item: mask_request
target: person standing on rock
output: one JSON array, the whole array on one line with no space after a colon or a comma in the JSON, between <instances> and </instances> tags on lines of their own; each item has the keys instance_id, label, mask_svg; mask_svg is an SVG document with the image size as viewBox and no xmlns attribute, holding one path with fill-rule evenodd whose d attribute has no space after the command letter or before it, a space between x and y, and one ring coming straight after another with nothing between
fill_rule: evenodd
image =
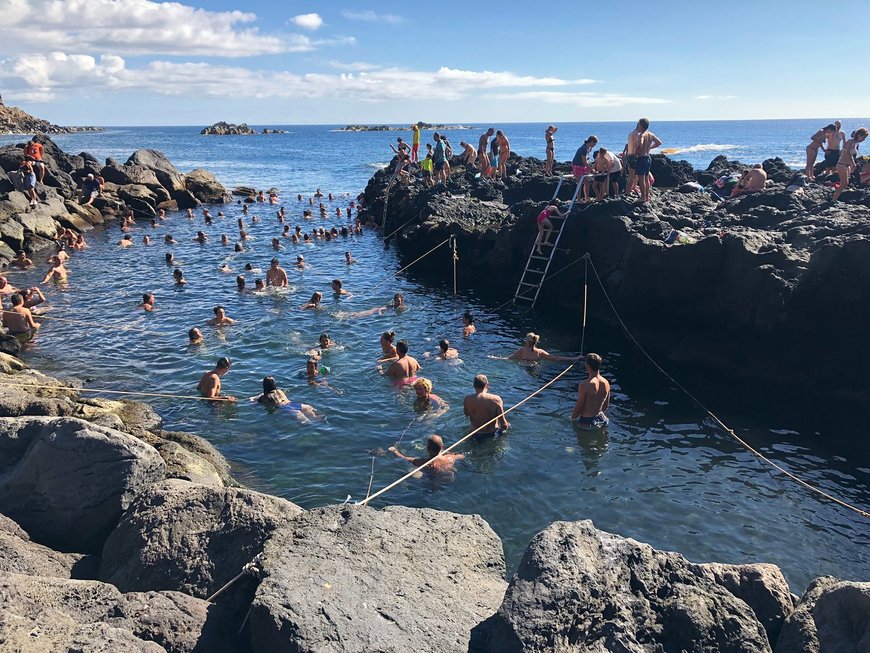
<instances>
[{"instance_id":1,"label":"person standing on rock","mask_svg":"<svg viewBox=\"0 0 870 653\"><path fill-rule=\"evenodd\" d=\"M101 186L99 182L92 173L89 173L82 182L82 186L80 200L80 204L85 205L91 205L94 199L100 194Z\"/></svg>"},{"instance_id":2,"label":"person standing on rock","mask_svg":"<svg viewBox=\"0 0 870 653\"><path fill-rule=\"evenodd\" d=\"M610 384L600 373L600 368L603 361L600 355L590 352L586 357L586 369L588 378L579 384L577 398L571 417L572 420L576 420L579 427L585 430L593 430L607 425L609 421L605 413L609 406L610 390Z\"/></svg>"},{"instance_id":3,"label":"person standing on rock","mask_svg":"<svg viewBox=\"0 0 870 653\"><path fill-rule=\"evenodd\" d=\"M432 137L435 141L432 158L435 172L435 183L445 183L446 185L447 179L445 173L446 156L445 155L445 146L439 133L435 132Z\"/></svg>"},{"instance_id":4,"label":"person standing on rock","mask_svg":"<svg viewBox=\"0 0 870 653\"><path fill-rule=\"evenodd\" d=\"M418 152L420 144L420 140L421 134L419 125L415 124L411 126L413 134L412 138L411 159L412 162L418 162Z\"/></svg>"},{"instance_id":5,"label":"person standing on rock","mask_svg":"<svg viewBox=\"0 0 870 653\"><path fill-rule=\"evenodd\" d=\"M497 176L503 179L507 176L506 166L510 153L510 144L505 134L500 130L496 132L496 142L498 145L498 161Z\"/></svg>"},{"instance_id":6,"label":"person standing on rock","mask_svg":"<svg viewBox=\"0 0 870 653\"><path fill-rule=\"evenodd\" d=\"M598 138L594 135L590 135L578 149L575 154L572 160L572 173L577 182L583 184L583 200L588 202L589 188L589 176L592 171L588 161L588 158L592 152L592 148L598 143Z\"/></svg>"},{"instance_id":7,"label":"person standing on rock","mask_svg":"<svg viewBox=\"0 0 870 653\"><path fill-rule=\"evenodd\" d=\"M806 147L807 161L805 172L808 181L815 181L814 174L814 166L820 149L823 148L825 142L829 135L837 129L833 123L818 130L811 138L811 143Z\"/></svg>"},{"instance_id":8,"label":"person standing on rock","mask_svg":"<svg viewBox=\"0 0 870 653\"><path fill-rule=\"evenodd\" d=\"M826 174L831 174L835 172L840 160L841 150L846 141L845 133L841 129L841 122L838 120L833 123L835 129L826 134L826 147L824 163Z\"/></svg>"},{"instance_id":9,"label":"person standing on rock","mask_svg":"<svg viewBox=\"0 0 870 653\"><path fill-rule=\"evenodd\" d=\"M551 125L545 130L546 154L545 174L552 177L555 158L555 143L554 134L558 131L558 127Z\"/></svg>"},{"instance_id":10,"label":"person standing on rock","mask_svg":"<svg viewBox=\"0 0 870 653\"><path fill-rule=\"evenodd\" d=\"M477 440L482 440L491 437L500 437L511 426L506 418L501 397L488 391L489 386L488 379L484 374L477 374L473 380L474 393L466 396L463 403L464 414L469 417L473 430L480 429L473 437Z\"/></svg>"},{"instance_id":11,"label":"person standing on rock","mask_svg":"<svg viewBox=\"0 0 870 653\"><path fill-rule=\"evenodd\" d=\"M38 205L38 199L35 188L36 186L36 176L34 170L33 163L22 155L18 160L18 170L22 180L22 187L23 191L30 199L29 203L32 208Z\"/></svg>"},{"instance_id":12,"label":"person standing on rock","mask_svg":"<svg viewBox=\"0 0 870 653\"><path fill-rule=\"evenodd\" d=\"M229 370L231 366L230 360L225 357L221 357L217 362L213 370L203 374L197 386L197 389L203 397L212 400L234 402L236 401L235 397L221 394L221 379Z\"/></svg>"},{"instance_id":13,"label":"person standing on rock","mask_svg":"<svg viewBox=\"0 0 870 653\"><path fill-rule=\"evenodd\" d=\"M427 440L427 458L413 458L400 452L396 446L391 446L388 450L398 457L412 464L418 467L433 461L425 468L435 473L446 474L452 474L454 471L454 466L455 462L464 459L464 454L443 453L444 445L443 440L440 436L433 434Z\"/></svg>"},{"instance_id":14,"label":"person standing on rock","mask_svg":"<svg viewBox=\"0 0 870 653\"><path fill-rule=\"evenodd\" d=\"M494 128L489 128L485 133L480 136L478 150L478 166L480 171L481 177L485 177L490 166L490 162L487 154L489 142L489 138L493 136L495 132Z\"/></svg>"},{"instance_id":15,"label":"person standing on rock","mask_svg":"<svg viewBox=\"0 0 870 653\"><path fill-rule=\"evenodd\" d=\"M853 132L850 139L846 142L841 154L836 168L840 181L839 186L835 192L833 200L838 201L843 191L847 189L849 185L849 178L857 166L857 152L859 144L867 138L869 131L865 128L860 128Z\"/></svg>"},{"instance_id":16,"label":"person standing on rock","mask_svg":"<svg viewBox=\"0 0 870 653\"><path fill-rule=\"evenodd\" d=\"M629 145L631 149L633 139L633 150L636 160L634 167L634 171L640 191L640 201L643 205L649 202L650 188L650 172L652 163L651 150L661 145L662 141L649 130L649 119L642 118L638 121L636 129L629 136Z\"/></svg>"},{"instance_id":17,"label":"person standing on rock","mask_svg":"<svg viewBox=\"0 0 870 653\"><path fill-rule=\"evenodd\" d=\"M35 135L24 147L24 155L32 159L32 164L37 176L39 185L43 183L45 174L45 165L43 160L44 148L40 142L39 137Z\"/></svg>"}]
</instances>

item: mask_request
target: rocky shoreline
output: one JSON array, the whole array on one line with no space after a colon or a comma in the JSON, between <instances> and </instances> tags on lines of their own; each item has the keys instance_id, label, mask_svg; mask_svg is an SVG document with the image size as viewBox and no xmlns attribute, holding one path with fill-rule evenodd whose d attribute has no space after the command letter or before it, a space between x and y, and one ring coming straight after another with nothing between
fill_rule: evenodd
<instances>
[{"instance_id":1,"label":"rocky shoreline","mask_svg":"<svg viewBox=\"0 0 870 653\"><path fill-rule=\"evenodd\" d=\"M85 126L59 126L42 119L37 118L17 107L6 106L0 96L0 135L35 134L63 134L85 132L100 132L105 130L101 127Z\"/></svg>"},{"instance_id":2,"label":"rocky shoreline","mask_svg":"<svg viewBox=\"0 0 870 653\"><path fill-rule=\"evenodd\" d=\"M689 164L656 155L652 171L656 180L651 203L643 207L621 197L575 206L565 228L551 271L557 270L589 252L611 298L636 336L658 357L704 370L795 387L826 385L825 393L864 403L870 402L870 385L864 372L870 364L870 350L865 345L864 328L870 317L870 190L849 189L836 204L831 202L832 189L818 184L787 191L797 174L776 158L763 163L771 181L766 190L723 201L697 188L745 165L718 156L706 170L694 170ZM451 161L453 172L446 188L395 184L386 193L396 162L373 176L364 191L369 219L380 226L385 217L385 234L400 229L395 237L403 260L410 262L452 234L458 237L460 287L471 288L498 304L511 299L536 236L535 217L554 193L557 178L544 176L542 160L510 156L506 181L479 180L458 156ZM577 311L582 302L584 267L581 263L561 273L558 282L544 284L535 310L546 320ZM595 281L590 283L589 308L595 321L619 327ZM418 274L443 279L446 266L432 257L415 266ZM569 181L562 186L558 198L570 201L575 185ZM666 238L676 230L686 244L667 245ZM570 174L569 164L556 165L556 174Z\"/></svg>"},{"instance_id":3,"label":"rocky shoreline","mask_svg":"<svg viewBox=\"0 0 870 653\"><path fill-rule=\"evenodd\" d=\"M336 129L337 132L372 132L395 131L412 131L412 127L381 125L363 125L355 124L353 125L347 125L342 128ZM432 130L453 131L474 129L470 126L434 124L420 122L416 124L422 130Z\"/></svg>"},{"instance_id":4,"label":"rocky shoreline","mask_svg":"<svg viewBox=\"0 0 870 653\"><path fill-rule=\"evenodd\" d=\"M202 129L200 135L257 135L258 132L244 123L236 125L221 121L208 127ZM268 128L264 128L260 134L286 134L286 130Z\"/></svg>"},{"instance_id":5,"label":"rocky shoreline","mask_svg":"<svg viewBox=\"0 0 870 653\"><path fill-rule=\"evenodd\" d=\"M494 653L572 651L767 653L814 653L827 650L857 650L870 634L870 584L821 577L799 598L793 595L778 567L768 564L695 564L674 553L598 530L588 521L554 523L533 538L516 573L508 580L500 539L480 516L394 506L381 509L347 505L304 510L286 500L239 487L221 455L200 436L163 431L161 418L145 403L84 398L77 382L47 377L5 353L0 356L0 648L21 652L130 650L153 653L438 651Z\"/></svg>"}]
</instances>

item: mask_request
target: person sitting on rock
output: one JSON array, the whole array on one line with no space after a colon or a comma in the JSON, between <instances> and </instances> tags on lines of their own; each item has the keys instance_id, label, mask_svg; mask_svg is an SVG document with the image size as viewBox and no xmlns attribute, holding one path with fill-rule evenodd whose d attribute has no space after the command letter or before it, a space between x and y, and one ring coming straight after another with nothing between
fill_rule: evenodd
<instances>
[{"instance_id":1,"label":"person sitting on rock","mask_svg":"<svg viewBox=\"0 0 870 653\"><path fill-rule=\"evenodd\" d=\"M93 173L89 173L82 182L81 194L80 199L80 204L85 205L91 205L96 197L98 196L101 190L101 184L95 177Z\"/></svg>"},{"instance_id":2,"label":"person sitting on rock","mask_svg":"<svg viewBox=\"0 0 870 653\"><path fill-rule=\"evenodd\" d=\"M464 459L464 454L443 453L444 447L443 439L440 436L432 434L427 441L427 458L414 458L407 456L399 451L397 446L392 446L387 450L393 453L398 457L418 467L428 463L426 469L434 473L443 474L453 474L455 462Z\"/></svg>"},{"instance_id":3,"label":"person sitting on rock","mask_svg":"<svg viewBox=\"0 0 870 653\"><path fill-rule=\"evenodd\" d=\"M35 135L24 147L24 155L31 158L33 167L38 179L38 183L43 184L46 168L43 160L44 148L39 140L39 136Z\"/></svg>"},{"instance_id":4,"label":"person sitting on rock","mask_svg":"<svg viewBox=\"0 0 870 653\"><path fill-rule=\"evenodd\" d=\"M33 266L33 261L28 258L24 250L19 250L15 258L9 263L10 267L14 267L22 270L27 269Z\"/></svg>"},{"instance_id":5,"label":"person sitting on rock","mask_svg":"<svg viewBox=\"0 0 870 653\"><path fill-rule=\"evenodd\" d=\"M229 370L231 366L230 360L225 357L221 357L217 362L215 368L211 371L204 373L197 385L197 389L203 397L211 400L222 401L235 402L235 397L221 394L221 379Z\"/></svg>"},{"instance_id":6,"label":"person sitting on rock","mask_svg":"<svg viewBox=\"0 0 870 653\"><path fill-rule=\"evenodd\" d=\"M38 205L38 197L35 190L36 184L36 176L34 170L32 161L22 156L18 160L18 169L21 179L21 189L30 199L29 203L32 208Z\"/></svg>"},{"instance_id":7,"label":"person sitting on rock","mask_svg":"<svg viewBox=\"0 0 870 653\"><path fill-rule=\"evenodd\" d=\"M762 164L756 164L750 169L745 171L731 193L731 197L736 197L742 194L760 191L764 189L767 178L767 174L763 169Z\"/></svg>"}]
</instances>

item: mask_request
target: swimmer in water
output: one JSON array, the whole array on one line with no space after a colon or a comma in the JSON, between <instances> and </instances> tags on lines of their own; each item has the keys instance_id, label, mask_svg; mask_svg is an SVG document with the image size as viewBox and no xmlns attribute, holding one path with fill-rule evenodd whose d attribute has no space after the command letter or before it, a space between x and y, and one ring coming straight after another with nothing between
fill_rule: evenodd
<instances>
[{"instance_id":1,"label":"swimmer in water","mask_svg":"<svg viewBox=\"0 0 870 653\"><path fill-rule=\"evenodd\" d=\"M183 286L188 282L184 279L183 272L180 268L176 268L173 272L173 277L175 281L175 286Z\"/></svg>"},{"instance_id":2,"label":"swimmer in water","mask_svg":"<svg viewBox=\"0 0 870 653\"><path fill-rule=\"evenodd\" d=\"M429 379L423 378L418 378L413 384L413 388L415 392L416 396L413 407L415 411L420 412L432 411L436 415L442 414L448 410L447 403L437 395L432 393L433 385Z\"/></svg>"},{"instance_id":3,"label":"swimmer in water","mask_svg":"<svg viewBox=\"0 0 870 653\"><path fill-rule=\"evenodd\" d=\"M119 247L126 248L134 245L133 240L131 234L126 234L118 243Z\"/></svg>"},{"instance_id":4,"label":"swimmer in water","mask_svg":"<svg viewBox=\"0 0 870 653\"><path fill-rule=\"evenodd\" d=\"M161 208L159 209L158 210L158 219L162 221L166 219L166 213L165 209Z\"/></svg>"},{"instance_id":5,"label":"swimmer in water","mask_svg":"<svg viewBox=\"0 0 870 653\"><path fill-rule=\"evenodd\" d=\"M19 290L7 282L9 281L4 276L0 276L0 296L10 296Z\"/></svg>"},{"instance_id":6,"label":"swimmer in water","mask_svg":"<svg viewBox=\"0 0 870 653\"><path fill-rule=\"evenodd\" d=\"M61 260L58 256L54 256L50 259L52 266L51 268L44 278L41 283L44 284L50 281L57 283L65 283L68 278L68 273Z\"/></svg>"},{"instance_id":7,"label":"swimmer in water","mask_svg":"<svg viewBox=\"0 0 870 653\"><path fill-rule=\"evenodd\" d=\"M272 248L277 251L281 251L285 248L281 245L279 238L272 238Z\"/></svg>"},{"instance_id":8,"label":"swimmer in water","mask_svg":"<svg viewBox=\"0 0 870 653\"><path fill-rule=\"evenodd\" d=\"M349 291L345 290L342 286L342 281L336 278L332 281L331 285L333 293L336 298L344 297L350 299L353 295Z\"/></svg>"},{"instance_id":9,"label":"swimmer in water","mask_svg":"<svg viewBox=\"0 0 870 653\"><path fill-rule=\"evenodd\" d=\"M346 251L345 254L345 259L346 265L350 265L358 263L357 262L352 256L350 251Z\"/></svg>"},{"instance_id":10,"label":"swimmer in water","mask_svg":"<svg viewBox=\"0 0 870 653\"><path fill-rule=\"evenodd\" d=\"M395 445L387 449L398 457L412 464L417 467L421 466L432 461L426 468L434 473L443 474L453 474L455 462L464 459L464 454L443 453L444 448L443 439L437 435L430 435L427 441L427 458L412 458L401 453Z\"/></svg>"},{"instance_id":11,"label":"swimmer in water","mask_svg":"<svg viewBox=\"0 0 870 653\"><path fill-rule=\"evenodd\" d=\"M386 306L396 309L398 311L403 311L406 307L403 294L399 293L395 293L392 303Z\"/></svg>"},{"instance_id":12,"label":"swimmer in water","mask_svg":"<svg viewBox=\"0 0 870 653\"><path fill-rule=\"evenodd\" d=\"M540 360L555 361L575 361L581 359L580 355L572 357L553 355L536 346L540 340L540 335L530 332L525 335L523 346L518 349L506 359L527 362L536 362Z\"/></svg>"},{"instance_id":13,"label":"swimmer in water","mask_svg":"<svg viewBox=\"0 0 870 653\"><path fill-rule=\"evenodd\" d=\"M236 278L237 290L240 292L244 292L246 288L246 278L242 275L238 275Z\"/></svg>"},{"instance_id":14,"label":"swimmer in water","mask_svg":"<svg viewBox=\"0 0 870 653\"><path fill-rule=\"evenodd\" d=\"M455 359L459 357L458 351L454 348L450 347L449 340L444 339L439 342L439 351L436 357L444 360Z\"/></svg>"},{"instance_id":15,"label":"swimmer in water","mask_svg":"<svg viewBox=\"0 0 870 653\"><path fill-rule=\"evenodd\" d=\"M391 362L398 358L398 354L394 342L396 333L393 331L383 332L380 338L380 345L382 349L383 357L377 360L378 363Z\"/></svg>"},{"instance_id":16,"label":"swimmer in water","mask_svg":"<svg viewBox=\"0 0 870 653\"><path fill-rule=\"evenodd\" d=\"M238 253L243 252L244 250L242 243L238 242L234 244L234 251Z\"/></svg>"},{"instance_id":17,"label":"swimmer in water","mask_svg":"<svg viewBox=\"0 0 870 653\"><path fill-rule=\"evenodd\" d=\"M164 243L167 244L172 245L177 244L177 240L176 242L171 234L166 234L164 237Z\"/></svg>"},{"instance_id":18,"label":"swimmer in water","mask_svg":"<svg viewBox=\"0 0 870 653\"><path fill-rule=\"evenodd\" d=\"M261 279L256 279L255 282L255 292L264 292L266 287L265 286L265 282Z\"/></svg>"},{"instance_id":19,"label":"swimmer in water","mask_svg":"<svg viewBox=\"0 0 870 653\"><path fill-rule=\"evenodd\" d=\"M398 358L390 364L385 373L389 377L398 382L406 382L414 378L421 367L417 360L408 354L409 349L407 341L403 339L398 342L396 346L396 350Z\"/></svg>"},{"instance_id":20,"label":"swimmer in water","mask_svg":"<svg viewBox=\"0 0 870 653\"><path fill-rule=\"evenodd\" d=\"M235 271L225 262L219 266L218 270L221 272L227 274L232 273Z\"/></svg>"},{"instance_id":21,"label":"swimmer in water","mask_svg":"<svg viewBox=\"0 0 870 653\"><path fill-rule=\"evenodd\" d=\"M323 419L311 405L289 400L284 392L278 386L273 376L267 376L262 381L263 393L252 399L258 403L268 406L277 407L285 407L292 411L300 420L306 422Z\"/></svg>"},{"instance_id":22,"label":"swimmer in water","mask_svg":"<svg viewBox=\"0 0 870 653\"><path fill-rule=\"evenodd\" d=\"M196 327L194 327L188 330L189 345L199 345L203 344L204 340L202 332Z\"/></svg>"},{"instance_id":23,"label":"swimmer in water","mask_svg":"<svg viewBox=\"0 0 870 653\"><path fill-rule=\"evenodd\" d=\"M270 263L270 267L266 274L266 283L270 286L282 288L287 287L288 283L288 278L285 270L280 267L278 258L273 258Z\"/></svg>"},{"instance_id":24,"label":"swimmer in water","mask_svg":"<svg viewBox=\"0 0 870 653\"><path fill-rule=\"evenodd\" d=\"M296 268L300 270L302 270L310 268L310 265L306 264L302 255L298 255L297 257ZM307 233L306 236L307 238Z\"/></svg>"},{"instance_id":25,"label":"swimmer in water","mask_svg":"<svg viewBox=\"0 0 870 653\"><path fill-rule=\"evenodd\" d=\"M312 296L308 303L304 304L299 308L303 309L319 309L322 299L322 293L316 290L312 295Z\"/></svg>"},{"instance_id":26,"label":"swimmer in water","mask_svg":"<svg viewBox=\"0 0 870 653\"><path fill-rule=\"evenodd\" d=\"M320 373L319 362L319 357L315 355L309 358L306 363L306 374L309 385L327 388L339 394L344 394L341 390L336 389L329 385L327 381L323 380L319 380Z\"/></svg>"},{"instance_id":27,"label":"swimmer in water","mask_svg":"<svg viewBox=\"0 0 870 653\"><path fill-rule=\"evenodd\" d=\"M203 231L198 231L196 237L193 238L193 241L202 244L204 244L208 239L206 235Z\"/></svg>"},{"instance_id":28,"label":"swimmer in water","mask_svg":"<svg viewBox=\"0 0 870 653\"><path fill-rule=\"evenodd\" d=\"M14 267L23 270L30 268L34 265L32 260L28 258L24 250L19 250L15 258L9 263L10 267Z\"/></svg>"},{"instance_id":29,"label":"swimmer in water","mask_svg":"<svg viewBox=\"0 0 870 653\"><path fill-rule=\"evenodd\" d=\"M186 217L190 219L193 219L195 216L192 208L188 208L187 210Z\"/></svg>"},{"instance_id":30,"label":"swimmer in water","mask_svg":"<svg viewBox=\"0 0 870 653\"><path fill-rule=\"evenodd\" d=\"M475 333L476 331L475 321L473 316L468 310L463 315L463 336L467 337Z\"/></svg>"},{"instance_id":31,"label":"swimmer in water","mask_svg":"<svg viewBox=\"0 0 870 653\"><path fill-rule=\"evenodd\" d=\"M222 234L221 237L221 244L224 245L228 245L230 241L227 235L228 234Z\"/></svg>"},{"instance_id":32,"label":"swimmer in water","mask_svg":"<svg viewBox=\"0 0 870 653\"><path fill-rule=\"evenodd\" d=\"M149 246L153 243L152 242L149 236L144 234L142 242L144 246Z\"/></svg>"},{"instance_id":33,"label":"swimmer in water","mask_svg":"<svg viewBox=\"0 0 870 653\"><path fill-rule=\"evenodd\" d=\"M153 293L144 293L142 301L137 307L142 309L148 312L152 312L155 307L155 299Z\"/></svg>"},{"instance_id":34,"label":"swimmer in water","mask_svg":"<svg viewBox=\"0 0 870 653\"><path fill-rule=\"evenodd\" d=\"M197 385L197 389L204 398L220 401L236 402L235 397L221 394L221 379L229 370L231 366L230 360L225 357L221 357L217 362L215 367L212 371L204 373Z\"/></svg>"},{"instance_id":35,"label":"swimmer in water","mask_svg":"<svg viewBox=\"0 0 870 653\"><path fill-rule=\"evenodd\" d=\"M167 252L165 255L165 264L171 266L175 264L175 262L174 257L172 253Z\"/></svg>"},{"instance_id":36,"label":"swimmer in water","mask_svg":"<svg viewBox=\"0 0 870 653\"><path fill-rule=\"evenodd\" d=\"M605 426L609 421L605 413L609 406L610 392L610 384L600 373L600 368L603 361L600 355L590 352L586 357L586 363L587 379L579 384L576 402L570 419L575 420L580 427L591 430Z\"/></svg>"},{"instance_id":37,"label":"swimmer in water","mask_svg":"<svg viewBox=\"0 0 870 653\"><path fill-rule=\"evenodd\" d=\"M24 302L24 307L30 309L44 303L46 300L45 296L39 288L34 286L34 287L25 289L23 292Z\"/></svg>"},{"instance_id":38,"label":"swimmer in water","mask_svg":"<svg viewBox=\"0 0 870 653\"><path fill-rule=\"evenodd\" d=\"M511 426L505 417L502 399L497 395L489 392L488 378L482 374L477 374L473 381L474 393L466 396L464 400L464 414L469 417L473 429L482 429L475 434L474 439L482 439L499 436Z\"/></svg>"},{"instance_id":39,"label":"swimmer in water","mask_svg":"<svg viewBox=\"0 0 870 653\"><path fill-rule=\"evenodd\" d=\"M259 268L255 268L252 263L246 263L244 268L246 272L253 273L259 273L263 271Z\"/></svg>"},{"instance_id":40,"label":"swimmer in water","mask_svg":"<svg viewBox=\"0 0 870 653\"><path fill-rule=\"evenodd\" d=\"M2 319L0 322L6 327L8 334L16 338L19 342L23 344L33 339L40 327L34 320L30 310L24 306L24 299L21 294L15 293L10 296L11 309L7 311L2 311Z\"/></svg>"},{"instance_id":41,"label":"swimmer in water","mask_svg":"<svg viewBox=\"0 0 870 653\"><path fill-rule=\"evenodd\" d=\"M211 326L218 326L233 325L237 323L237 321L226 316L225 310L223 306L219 305L213 308L213 310L215 317L207 321L207 324Z\"/></svg>"}]
</instances>

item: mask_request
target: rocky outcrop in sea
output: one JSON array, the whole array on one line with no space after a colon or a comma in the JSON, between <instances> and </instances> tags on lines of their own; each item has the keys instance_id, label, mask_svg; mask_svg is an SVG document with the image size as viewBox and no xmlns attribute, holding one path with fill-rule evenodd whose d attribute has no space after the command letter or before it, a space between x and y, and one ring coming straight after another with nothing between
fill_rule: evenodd
<instances>
[{"instance_id":1,"label":"rocky outcrop in sea","mask_svg":"<svg viewBox=\"0 0 870 653\"><path fill-rule=\"evenodd\" d=\"M42 119L37 118L17 107L7 106L3 103L2 97L0 97L0 134L61 134L83 132L101 132L104 128L88 126L70 127L59 126Z\"/></svg>"},{"instance_id":2,"label":"rocky outcrop in sea","mask_svg":"<svg viewBox=\"0 0 870 653\"><path fill-rule=\"evenodd\" d=\"M833 189L822 185L789 187L799 176L779 159L763 161L771 183L764 191L724 200L702 189L722 175L747 166L718 156L705 171L657 154L652 169L656 182L650 204L644 207L622 196L595 203L574 206L549 272L576 263L542 288L535 311L543 320L578 314L583 299L584 265L576 260L587 252L625 322L655 356L704 370L796 386L825 386L825 393L863 401L870 401L870 385L864 372L870 365L870 350L865 345L865 326L870 320L870 190L857 188L845 192L838 204L831 201ZM374 175L365 190L367 216L395 238L404 261L410 262L452 234L457 236L459 285L500 304L512 298L537 233L535 218L554 194L558 178L544 176L542 160L511 156L505 181L476 178L476 170L467 170L460 156L452 159L453 172L446 187L426 188L418 180L409 186L390 182L396 163ZM590 270L589 306L594 322L620 328ZM420 275L441 278L453 272L446 256L428 258L414 267ZM569 201L576 186L570 180L561 187L558 198ZM570 166L561 164L555 172L570 175Z\"/></svg>"},{"instance_id":3,"label":"rocky outcrop in sea","mask_svg":"<svg viewBox=\"0 0 870 653\"><path fill-rule=\"evenodd\" d=\"M85 232L106 221L113 220L132 209L136 218L155 218L159 209L170 211L193 208L205 203L223 203L229 200L229 193L209 171L198 169L186 174L181 172L159 151L147 149L136 150L123 165L111 158L102 163L88 153L72 154L64 153L50 138L42 137L46 170L44 181L37 189L40 203L30 208L26 194L17 190L11 178L18 169L18 158L22 155L24 143L0 147L0 270L20 249L32 253L53 246L59 227ZM77 199L78 190L88 173L105 179L104 189L90 206L80 205Z\"/></svg>"},{"instance_id":4,"label":"rocky outcrop in sea","mask_svg":"<svg viewBox=\"0 0 870 653\"><path fill-rule=\"evenodd\" d=\"M251 135L256 134L256 131L249 127L245 122L237 125L220 121L210 126L202 129L200 135Z\"/></svg>"},{"instance_id":5,"label":"rocky outcrop in sea","mask_svg":"<svg viewBox=\"0 0 870 653\"><path fill-rule=\"evenodd\" d=\"M411 127L382 125L372 125L352 124L336 130L342 132L401 131L411 131ZM417 125L422 130L441 130L446 131L465 130L472 129L472 126L454 125L434 124L422 122L418 122Z\"/></svg>"},{"instance_id":6,"label":"rocky outcrop in sea","mask_svg":"<svg viewBox=\"0 0 870 653\"><path fill-rule=\"evenodd\" d=\"M47 377L7 354L0 354L0 643L5 651L126 651L154 653L311 653L426 652L525 653L620 651L631 653L815 653L832 650L859 651L870 635L870 584L823 577L813 582L803 597L794 597L778 567L768 564L699 564L649 545L599 530L589 521L553 523L533 538L515 574L507 578L501 540L481 517L397 506L380 509L345 504L305 510L284 499L246 489L233 480L230 466L206 440L191 434L165 431L160 416L143 403L87 398L78 380Z\"/></svg>"}]
</instances>

